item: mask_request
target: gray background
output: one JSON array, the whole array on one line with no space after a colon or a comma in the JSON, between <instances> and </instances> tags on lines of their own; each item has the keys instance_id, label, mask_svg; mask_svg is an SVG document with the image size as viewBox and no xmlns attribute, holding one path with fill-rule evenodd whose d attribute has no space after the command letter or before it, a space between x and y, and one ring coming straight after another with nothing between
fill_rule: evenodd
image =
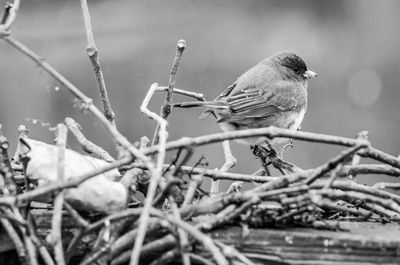
<instances>
[{"instance_id":1,"label":"gray background","mask_svg":"<svg viewBox=\"0 0 400 265\"><path fill-rule=\"evenodd\" d=\"M241 74L262 59L279 50L290 50L299 54L320 77L311 81L309 88L309 109L302 126L302 130L352 137L359 131L368 129L373 145L396 156L399 152L400 94L400 41L398 27L400 23L400 2L395 0L307 1L175 1L137 1L121 0L117 1L89 1L97 47L99 52L119 130L133 142L145 135L152 137L155 123L140 114L139 106L152 82L166 86L177 40L183 37L188 43L177 78L177 87L203 93L211 100ZM30 129L32 138L50 142L54 135L46 128L25 119L34 118L54 125L71 116L81 123L88 138L114 153L111 138L102 126L89 114L83 114L73 107L73 97L61 87L58 92L54 89L58 84L29 60L4 43L0 41L0 121L3 126L3 132L11 141L11 153L15 150L17 137L16 130L19 124L26 124ZM79 1L23 0L20 12L13 29L13 35L36 51L100 106L98 92L90 64L85 51L86 41ZM200 108L174 111L169 122L169 140L186 136L197 136L220 131L213 119L197 120ZM335 155L341 148L295 141L295 147L286 152L285 158L303 168L315 167ZM251 154L248 147L233 143L233 153L240 161L233 171L251 173L260 166ZM191 164L204 153L213 169L223 163L222 149L219 144L197 149ZM152 102L150 107L158 112L164 94L158 94ZM76 143L70 136L69 145L78 151ZM369 182L384 179L379 177L362 178ZM186 98L175 97L176 102Z\"/></svg>"}]
</instances>

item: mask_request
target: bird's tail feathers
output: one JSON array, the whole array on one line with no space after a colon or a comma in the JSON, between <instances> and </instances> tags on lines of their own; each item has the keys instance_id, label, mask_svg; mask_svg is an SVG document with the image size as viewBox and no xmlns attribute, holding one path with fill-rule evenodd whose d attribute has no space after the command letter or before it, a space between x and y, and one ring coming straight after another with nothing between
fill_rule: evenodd
<instances>
[{"instance_id":1,"label":"bird's tail feathers","mask_svg":"<svg viewBox=\"0 0 400 265\"><path fill-rule=\"evenodd\" d=\"M186 108L197 107L204 107L212 109L227 109L230 107L225 104L226 103L211 101L200 102L198 101L195 101L191 102L182 102L173 104L174 107Z\"/></svg>"}]
</instances>

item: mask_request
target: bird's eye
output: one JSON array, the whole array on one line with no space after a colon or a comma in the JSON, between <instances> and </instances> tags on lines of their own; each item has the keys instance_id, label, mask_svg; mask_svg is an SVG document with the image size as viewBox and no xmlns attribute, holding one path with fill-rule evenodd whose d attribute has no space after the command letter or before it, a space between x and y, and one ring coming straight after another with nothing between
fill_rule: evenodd
<instances>
[{"instance_id":1,"label":"bird's eye","mask_svg":"<svg viewBox=\"0 0 400 265\"><path fill-rule=\"evenodd\" d=\"M299 74L300 73L300 69L298 68L294 68L293 71L297 74Z\"/></svg>"}]
</instances>

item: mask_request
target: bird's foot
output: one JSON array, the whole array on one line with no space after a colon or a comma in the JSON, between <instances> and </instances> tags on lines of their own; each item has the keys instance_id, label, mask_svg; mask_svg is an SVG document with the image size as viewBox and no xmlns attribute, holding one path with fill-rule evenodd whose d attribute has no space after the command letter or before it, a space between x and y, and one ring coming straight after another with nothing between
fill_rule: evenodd
<instances>
[{"instance_id":1,"label":"bird's foot","mask_svg":"<svg viewBox=\"0 0 400 265\"><path fill-rule=\"evenodd\" d=\"M294 165L288 162L283 160L278 154L276 150L269 144L268 143L268 148L260 145L251 146L254 155L258 157L262 161L262 165L267 171L267 167L270 165L274 166L277 169L284 175L286 174L286 171L295 172L297 167Z\"/></svg>"}]
</instances>

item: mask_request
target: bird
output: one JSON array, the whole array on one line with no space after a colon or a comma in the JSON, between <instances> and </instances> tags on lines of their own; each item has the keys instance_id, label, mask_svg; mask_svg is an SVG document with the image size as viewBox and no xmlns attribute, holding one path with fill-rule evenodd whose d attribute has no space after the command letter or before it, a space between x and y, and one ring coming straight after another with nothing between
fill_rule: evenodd
<instances>
[{"instance_id":1,"label":"bird","mask_svg":"<svg viewBox=\"0 0 400 265\"><path fill-rule=\"evenodd\" d=\"M204 118L212 114L217 119L217 123L223 131L232 131L256 128L263 128L272 126L291 130L295 131L299 129L307 110L307 94L308 80L318 75L314 72L308 69L303 59L294 52L286 51L280 51L266 58L241 75L237 80L212 101L196 102L183 102L174 104L175 107L187 108L192 107L205 107L205 109L199 118ZM238 140L238 142L251 145L259 145L267 142L269 147L284 143L288 139L276 138L269 140L265 137L255 137Z\"/></svg>"}]
</instances>

